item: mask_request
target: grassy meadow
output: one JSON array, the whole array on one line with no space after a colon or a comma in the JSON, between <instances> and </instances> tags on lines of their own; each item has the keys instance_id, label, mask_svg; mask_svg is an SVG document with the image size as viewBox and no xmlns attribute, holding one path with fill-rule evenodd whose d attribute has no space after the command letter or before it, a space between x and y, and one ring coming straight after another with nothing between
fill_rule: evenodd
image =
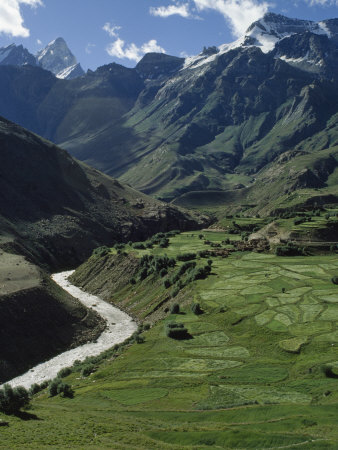
<instances>
[{"instance_id":1,"label":"grassy meadow","mask_svg":"<svg viewBox=\"0 0 338 450\"><path fill-rule=\"evenodd\" d=\"M65 379L75 390L74 399L48 398L46 390L34 396L31 408L22 417L0 416L9 426L0 428L0 448L185 449L233 448L240 449L275 449L279 448L330 449L338 448L337 408L338 400L338 287L331 282L332 277L338 275L338 260L335 254L308 256L278 257L271 253L234 252L228 258L212 257L212 272L206 279L194 281L183 288L173 300L180 304L180 314L167 314L141 335L145 342L131 344L97 364L96 371L86 378L76 371ZM240 237L220 232L208 232L199 233L183 233L171 238L169 248L152 247L141 251L126 245L125 251L138 257L148 254L175 257L179 254L206 250L205 240L215 243ZM112 293L112 301L126 306L141 302L146 310L145 286L151 296L165 288L152 276ZM184 323L191 339L176 340L166 336L166 323ZM196 316L190 308L193 303L199 303L204 313ZM197 256L197 267L206 264L206 259Z\"/></svg>"}]
</instances>

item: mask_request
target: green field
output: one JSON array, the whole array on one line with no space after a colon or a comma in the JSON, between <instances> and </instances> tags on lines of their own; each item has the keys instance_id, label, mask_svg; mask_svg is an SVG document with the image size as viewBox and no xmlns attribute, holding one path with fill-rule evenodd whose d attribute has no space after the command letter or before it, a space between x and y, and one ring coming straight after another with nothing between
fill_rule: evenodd
<instances>
[{"instance_id":1,"label":"green field","mask_svg":"<svg viewBox=\"0 0 338 450\"><path fill-rule=\"evenodd\" d=\"M278 257L272 254L237 252L226 258L214 257L211 273L207 279L195 281L182 289L174 300L181 304L181 314L167 314L142 335L145 343L130 345L121 355L104 360L90 377L84 378L75 372L66 379L75 389L75 399L48 398L45 391L35 397L25 419L0 415L0 419L9 421L9 427L1 427L0 448L35 448L200 449L216 448L257 449L295 448L328 449L338 448L337 406L338 402L338 287L330 281L338 272L338 258L334 255L321 255L302 257ZM196 232L181 234L170 239L170 247L134 251L126 245L125 252L139 256L145 253L164 254L175 257L179 253L200 251L207 247ZM111 293L115 302L139 310L132 295L146 308L147 298L140 298L139 293L156 286L156 292L162 289L155 275ZM193 339L175 340L166 336L165 323L174 321L184 323ZM204 232L205 238L213 242L220 242L229 236L224 233ZM198 301L205 313L194 316L190 306ZM207 260L198 258L197 265L205 264ZM327 367L332 368L328 376Z\"/></svg>"}]
</instances>

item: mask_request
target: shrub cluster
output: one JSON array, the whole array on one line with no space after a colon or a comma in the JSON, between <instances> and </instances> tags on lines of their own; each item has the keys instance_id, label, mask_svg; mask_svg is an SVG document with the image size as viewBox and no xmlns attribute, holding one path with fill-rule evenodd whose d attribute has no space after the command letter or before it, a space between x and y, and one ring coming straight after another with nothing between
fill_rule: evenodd
<instances>
[{"instance_id":1,"label":"shrub cluster","mask_svg":"<svg viewBox=\"0 0 338 450\"><path fill-rule=\"evenodd\" d=\"M196 280L206 279L211 272L211 266L209 265L205 265L207 266L196 268L190 271L187 279L187 283L189 283Z\"/></svg>"},{"instance_id":2,"label":"shrub cluster","mask_svg":"<svg viewBox=\"0 0 338 450\"><path fill-rule=\"evenodd\" d=\"M196 266L196 262L194 261L187 261L182 264L177 271L173 273L171 277L165 280L164 281L164 286L165 288L169 288L170 286L174 285L179 282L180 286L178 287L180 288L184 287L187 283L184 284L180 279L185 273L195 268Z\"/></svg>"},{"instance_id":3,"label":"shrub cluster","mask_svg":"<svg viewBox=\"0 0 338 450\"><path fill-rule=\"evenodd\" d=\"M161 256L145 255L140 259L140 269L138 273L138 276L141 281L148 277L150 275L154 273L159 275L162 277L166 275L168 268L175 266L176 262L174 258L170 258L166 255L162 257Z\"/></svg>"},{"instance_id":4,"label":"shrub cluster","mask_svg":"<svg viewBox=\"0 0 338 450\"><path fill-rule=\"evenodd\" d=\"M74 394L73 390L69 384L63 382L61 378L55 378L49 383L48 387L48 391L49 397L53 397L57 395L60 395L65 398L73 398Z\"/></svg>"},{"instance_id":5,"label":"shrub cluster","mask_svg":"<svg viewBox=\"0 0 338 450\"><path fill-rule=\"evenodd\" d=\"M135 249L140 249L153 248L154 245L159 245L159 247L163 248L167 248L169 245L169 238L178 234L180 234L180 230L172 230L174 231L165 232L167 233L160 232L152 236L151 238L144 242L136 242L131 245Z\"/></svg>"},{"instance_id":6,"label":"shrub cluster","mask_svg":"<svg viewBox=\"0 0 338 450\"><path fill-rule=\"evenodd\" d=\"M173 314L179 314L180 310L180 308L179 304L175 303L171 305L170 309L170 313Z\"/></svg>"},{"instance_id":7,"label":"shrub cluster","mask_svg":"<svg viewBox=\"0 0 338 450\"><path fill-rule=\"evenodd\" d=\"M173 339L181 340L188 339L191 337L189 333L188 332L187 328L185 328L184 324L180 323L167 323L165 329L167 337L169 337Z\"/></svg>"},{"instance_id":8,"label":"shrub cluster","mask_svg":"<svg viewBox=\"0 0 338 450\"><path fill-rule=\"evenodd\" d=\"M312 217L310 216L306 216L308 217L301 217L295 218L293 222L295 226L296 225L299 225L306 222L310 222L312 221Z\"/></svg>"},{"instance_id":9,"label":"shrub cluster","mask_svg":"<svg viewBox=\"0 0 338 450\"><path fill-rule=\"evenodd\" d=\"M298 256L305 255L305 250L302 248L298 247L289 241L286 246L277 246L275 252L276 256Z\"/></svg>"},{"instance_id":10,"label":"shrub cluster","mask_svg":"<svg viewBox=\"0 0 338 450\"><path fill-rule=\"evenodd\" d=\"M331 280L333 284L338 285L338 276L334 276Z\"/></svg>"},{"instance_id":11,"label":"shrub cluster","mask_svg":"<svg viewBox=\"0 0 338 450\"><path fill-rule=\"evenodd\" d=\"M196 259L197 256L196 253L186 253L182 254L178 254L176 257L177 261L190 261Z\"/></svg>"},{"instance_id":12,"label":"shrub cluster","mask_svg":"<svg viewBox=\"0 0 338 450\"><path fill-rule=\"evenodd\" d=\"M30 400L28 391L23 387L21 386L13 388L8 384L5 384L1 390L0 388L0 411L6 414L13 414L18 413L20 409L28 405Z\"/></svg>"},{"instance_id":13,"label":"shrub cluster","mask_svg":"<svg viewBox=\"0 0 338 450\"><path fill-rule=\"evenodd\" d=\"M97 248L93 251L93 255L96 256L103 257L107 255L110 251L110 248L106 246L102 246Z\"/></svg>"},{"instance_id":14,"label":"shrub cluster","mask_svg":"<svg viewBox=\"0 0 338 450\"><path fill-rule=\"evenodd\" d=\"M203 310L201 308L199 303L193 303L191 306L191 308L192 312L196 315L200 315L203 314Z\"/></svg>"},{"instance_id":15,"label":"shrub cluster","mask_svg":"<svg viewBox=\"0 0 338 450\"><path fill-rule=\"evenodd\" d=\"M36 394L40 392L48 387L48 381L45 381L40 384L35 383L31 386L29 390L29 394L31 397Z\"/></svg>"},{"instance_id":16,"label":"shrub cluster","mask_svg":"<svg viewBox=\"0 0 338 450\"><path fill-rule=\"evenodd\" d=\"M207 250L203 250L198 252L198 256L202 258L207 258L209 255L209 251Z\"/></svg>"}]
</instances>

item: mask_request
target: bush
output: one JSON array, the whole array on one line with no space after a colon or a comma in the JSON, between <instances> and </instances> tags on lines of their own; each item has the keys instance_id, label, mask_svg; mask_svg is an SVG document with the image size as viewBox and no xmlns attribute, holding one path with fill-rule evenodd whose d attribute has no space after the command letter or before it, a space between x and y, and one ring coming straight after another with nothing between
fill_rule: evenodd
<instances>
[{"instance_id":1,"label":"bush","mask_svg":"<svg viewBox=\"0 0 338 450\"><path fill-rule=\"evenodd\" d=\"M170 309L170 313L173 314L178 314L180 311L180 307L178 303L175 303L171 305Z\"/></svg>"},{"instance_id":2,"label":"bush","mask_svg":"<svg viewBox=\"0 0 338 450\"><path fill-rule=\"evenodd\" d=\"M196 259L196 253L183 253L185 254L181 254L177 255L176 259L179 261L190 261Z\"/></svg>"},{"instance_id":3,"label":"bush","mask_svg":"<svg viewBox=\"0 0 338 450\"><path fill-rule=\"evenodd\" d=\"M175 236L182 233L181 232L180 230L179 230L172 230L168 232L167 231L166 236Z\"/></svg>"},{"instance_id":4,"label":"bush","mask_svg":"<svg viewBox=\"0 0 338 450\"><path fill-rule=\"evenodd\" d=\"M57 375L57 378L64 378L70 375L72 372L71 368L67 367L68 368L64 368L59 371Z\"/></svg>"},{"instance_id":5,"label":"bush","mask_svg":"<svg viewBox=\"0 0 338 450\"><path fill-rule=\"evenodd\" d=\"M211 266L207 265L203 267L196 268L190 272L189 276L187 281L190 282L201 279L204 279L208 277L208 276L211 272Z\"/></svg>"},{"instance_id":6,"label":"bush","mask_svg":"<svg viewBox=\"0 0 338 450\"><path fill-rule=\"evenodd\" d=\"M181 340L192 338L191 337L184 325L185 324L179 323L168 323L166 327L166 336L174 339Z\"/></svg>"},{"instance_id":7,"label":"bush","mask_svg":"<svg viewBox=\"0 0 338 450\"><path fill-rule=\"evenodd\" d=\"M161 278L162 278L167 275L168 271L167 270L163 268L163 269L160 270L159 274Z\"/></svg>"},{"instance_id":8,"label":"bush","mask_svg":"<svg viewBox=\"0 0 338 450\"><path fill-rule=\"evenodd\" d=\"M13 414L18 413L20 409L29 404L29 396L28 392L25 388L21 386L14 388L12 388L9 384L5 384L1 390L0 388L0 411L6 414Z\"/></svg>"},{"instance_id":9,"label":"bush","mask_svg":"<svg viewBox=\"0 0 338 450\"><path fill-rule=\"evenodd\" d=\"M61 382L58 387L58 394L59 394L64 398L73 398L74 396L74 392L70 385L65 383Z\"/></svg>"},{"instance_id":10,"label":"bush","mask_svg":"<svg viewBox=\"0 0 338 450\"><path fill-rule=\"evenodd\" d=\"M51 381L49 385L48 390L49 397L53 397L57 395L61 395L63 397L73 398L74 394L74 392L69 384L64 383L60 378L55 378L55 379Z\"/></svg>"},{"instance_id":11,"label":"bush","mask_svg":"<svg viewBox=\"0 0 338 450\"><path fill-rule=\"evenodd\" d=\"M329 378L338 379L338 374L334 372L336 371L335 370L332 365L328 364L323 366L322 365L322 370L326 377Z\"/></svg>"},{"instance_id":12,"label":"bush","mask_svg":"<svg viewBox=\"0 0 338 450\"><path fill-rule=\"evenodd\" d=\"M338 285L338 276L334 276L331 280L333 284Z\"/></svg>"},{"instance_id":13,"label":"bush","mask_svg":"<svg viewBox=\"0 0 338 450\"><path fill-rule=\"evenodd\" d=\"M191 269L196 267L196 262L192 261L188 261L188 262L183 263L179 269L177 273L178 278L179 277L183 275L186 272Z\"/></svg>"},{"instance_id":14,"label":"bush","mask_svg":"<svg viewBox=\"0 0 338 450\"><path fill-rule=\"evenodd\" d=\"M167 248L169 245L169 240L168 238L164 238L160 241L159 246L161 248Z\"/></svg>"},{"instance_id":15,"label":"bush","mask_svg":"<svg viewBox=\"0 0 338 450\"><path fill-rule=\"evenodd\" d=\"M194 303L191 307L192 312L196 315L198 315L203 314L203 310L201 308L199 303Z\"/></svg>"},{"instance_id":16,"label":"bush","mask_svg":"<svg viewBox=\"0 0 338 450\"><path fill-rule=\"evenodd\" d=\"M143 281L146 277L147 279L148 274L148 270L145 268L143 268L140 272L139 277L140 281Z\"/></svg>"},{"instance_id":17,"label":"bush","mask_svg":"<svg viewBox=\"0 0 338 450\"><path fill-rule=\"evenodd\" d=\"M171 293L171 297L173 298L177 296L178 295L180 291L180 287L178 286L176 286Z\"/></svg>"},{"instance_id":18,"label":"bush","mask_svg":"<svg viewBox=\"0 0 338 450\"><path fill-rule=\"evenodd\" d=\"M87 377L93 373L94 371L95 373L96 367L92 364L87 364L85 365L84 365L81 371L81 376L83 377Z\"/></svg>"},{"instance_id":19,"label":"bush","mask_svg":"<svg viewBox=\"0 0 338 450\"><path fill-rule=\"evenodd\" d=\"M110 248L106 246L102 246L97 248L93 251L93 255L101 257L105 256L110 252Z\"/></svg>"},{"instance_id":20,"label":"bush","mask_svg":"<svg viewBox=\"0 0 338 450\"><path fill-rule=\"evenodd\" d=\"M289 242L286 246L277 246L275 252L276 255L279 256L300 256L305 254L304 249L300 248Z\"/></svg>"},{"instance_id":21,"label":"bush","mask_svg":"<svg viewBox=\"0 0 338 450\"><path fill-rule=\"evenodd\" d=\"M307 218L305 217L301 218L298 218L294 219L294 225L299 225L307 221Z\"/></svg>"},{"instance_id":22,"label":"bush","mask_svg":"<svg viewBox=\"0 0 338 450\"><path fill-rule=\"evenodd\" d=\"M125 244L123 243L118 243L114 245L114 248L117 250L123 250L125 248Z\"/></svg>"},{"instance_id":23,"label":"bush","mask_svg":"<svg viewBox=\"0 0 338 450\"><path fill-rule=\"evenodd\" d=\"M131 246L135 249L145 249L145 245L144 244L140 242L137 242L135 243Z\"/></svg>"},{"instance_id":24,"label":"bush","mask_svg":"<svg viewBox=\"0 0 338 450\"><path fill-rule=\"evenodd\" d=\"M36 383L35 383L30 387L29 391L29 395L32 396L40 392L42 389L40 385Z\"/></svg>"},{"instance_id":25,"label":"bush","mask_svg":"<svg viewBox=\"0 0 338 450\"><path fill-rule=\"evenodd\" d=\"M135 341L137 344L141 344L145 342L145 338L142 336L138 335L135 337Z\"/></svg>"}]
</instances>

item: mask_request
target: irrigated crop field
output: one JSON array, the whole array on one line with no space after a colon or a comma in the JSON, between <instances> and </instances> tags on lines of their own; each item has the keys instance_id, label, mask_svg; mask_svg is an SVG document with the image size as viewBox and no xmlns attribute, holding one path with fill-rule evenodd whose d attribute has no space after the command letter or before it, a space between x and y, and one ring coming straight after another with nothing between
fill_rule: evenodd
<instances>
[{"instance_id":1,"label":"irrigated crop field","mask_svg":"<svg viewBox=\"0 0 338 450\"><path fill-rule=\"evenodd\" d=\"M338 448L337 408L338 398L338 286L332 283L331 278L338 275L338 261L335 255L296 257L279 257L267 253L235 252L227 258L213 257L212 272L206 279L192 282L176 297L182 308L180 314L169 314L142 335L146 342L133 344L117 357L109 358L99 365L95 373L84 379L76 372L67 378L75 390L75 399L47 398L46 392L35 397L30 414L41 420L24 421L18 418L9 418L10 426L1 428L0 447L5 448L52 448L205 449L210 448L267 449L278 448L331 449ZM196 232L181 234L171 238L169 247L140 250L124 249L140 256L146 253L173 256L187 252L197 252L207 247ZM170 321L185 324L191 339L178 340L167 337L164 326ZM229 237L223 233L203 232L205 240L219 243ZM128 296L152 282L148 279L130 287ZM197 302L201 305L204 314L194 315L190 305ZM197 265L205 265L206 259L197 257ZM121 292L115 297L121 302ZM123 294L128 300L125 288Z\"/></svg>"}]
</instances>

